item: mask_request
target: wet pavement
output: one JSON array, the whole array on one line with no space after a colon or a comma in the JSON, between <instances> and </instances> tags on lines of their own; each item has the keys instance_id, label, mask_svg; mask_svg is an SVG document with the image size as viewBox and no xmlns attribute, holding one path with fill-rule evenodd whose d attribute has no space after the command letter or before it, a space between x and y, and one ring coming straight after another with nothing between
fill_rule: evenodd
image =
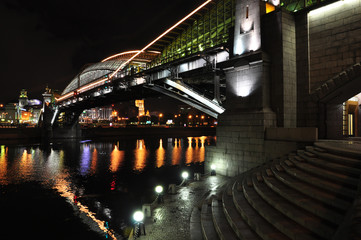
<instances>
[{"instance_id":1,"label":"wet pavement","mask_svg":"<svg viewBox=\"0 0 361 240\"><path fill-rule=\"evenodd\" d=\"M164 239L181 240L190 239L190 218L193 208L197 206L201 206L202 202L207 196L214 195L225 185L229 178L218 175L216 176L208 176L202 177L200 181L193 181L186 185L185 186L177 187L177 193L173 195L168 194L164 196L164 203L159 204L155 203L152 207L152 216L145 219L146 235L142 235L137 239L146 240L153 240Z\"/></svg>"}]
</instances>

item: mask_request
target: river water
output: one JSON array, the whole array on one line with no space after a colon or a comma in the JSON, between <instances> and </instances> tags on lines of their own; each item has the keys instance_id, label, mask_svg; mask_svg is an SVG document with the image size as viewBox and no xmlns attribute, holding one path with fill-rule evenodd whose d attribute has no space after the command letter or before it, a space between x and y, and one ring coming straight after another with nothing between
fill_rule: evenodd
<instances>
[{"instance_id":1,"label":"river water","mask_svg":"<svg viewBox=\"0 0 361 240\"><path fill-rule=\"evenodd\" d=\"M215 144L215 137L207 136L200 137L169 138L152 137L146 138L131 138L101 141L68 141L53 143L47 146L39 145L0 145L0 211L6 212L4 216L20 224L30 224L31 228L30 232L37 233L31 222L39 222L50 229L56 222L58 229L65 229L59 233L68 239L76 239L81 236L91 239L92 234L82 235L83 229L98 231L101 240L108 225L115 234L110 233L110 237L123 234L132 223L131 214L143 204L152 202L155 198L154 187L162 184L165 190L170 183L179 184L181 181L181 172L187 170L192 177L194 172L203 172L203 164L205 156L205 146ZM66 232L66 228L75 228L77 219L87 226L79 227L79 235L71 236ZM7 224L13 226L13 223Z\"/></svg>"}]
</instances>

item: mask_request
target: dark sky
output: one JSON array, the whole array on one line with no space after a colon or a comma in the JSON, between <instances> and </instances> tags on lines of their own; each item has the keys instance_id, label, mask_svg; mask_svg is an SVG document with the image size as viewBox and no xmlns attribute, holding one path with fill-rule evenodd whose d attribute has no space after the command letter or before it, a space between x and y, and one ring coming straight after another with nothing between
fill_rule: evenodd
<instances>
[{"instance_id":1,"label":"dark sky","mask_svg":"<svg viewBox=\"0 0 361 240\"><path fill-rule=\"evenodd\" d=\"M0 0L0 51L1 55L0 62L0 102L6 102L18 98L19 93L22 88L28 89L29 98L38 98L48 84L50 88L62 91L84 64L97 62L112 54L128 50L140 49L199 5L205 0L103 0L99 1L55 0L40 1L18 0Z\"/></svg>"}]
</instances>

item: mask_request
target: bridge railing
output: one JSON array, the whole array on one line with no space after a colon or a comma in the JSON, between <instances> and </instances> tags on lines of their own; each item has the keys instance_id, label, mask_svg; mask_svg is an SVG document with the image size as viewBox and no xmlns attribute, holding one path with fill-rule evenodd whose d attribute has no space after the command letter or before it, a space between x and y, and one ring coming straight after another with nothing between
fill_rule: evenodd
<instances>
[{"instance_id":1,"label":"bridge railing","mask_svg":"<svg viewBox=\"0 0 361 240\"><path fill-rule=\"evenodd\" d=\"M196 54L210 48L223 45L229 41L230 31L234 25L235 17L235 0L218 0L213 6L208 9L205 9L199 18L193 21L193 23L176 36L168 45L164 47L160 56L152 61L148 66L150 68L157 66L194 54Z\"/></svg>"}]
</instances>

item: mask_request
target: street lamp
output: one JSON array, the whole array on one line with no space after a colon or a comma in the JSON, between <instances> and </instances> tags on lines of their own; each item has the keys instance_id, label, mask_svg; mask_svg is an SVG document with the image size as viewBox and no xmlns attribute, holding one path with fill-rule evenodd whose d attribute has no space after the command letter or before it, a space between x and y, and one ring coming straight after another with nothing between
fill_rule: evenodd
<instances>
[{"instance_id":1,"label":"street lamp","mask_svg":"<svg viewBox=\"0 0 361 240\"><path fill-rule=\"evenodd\" d=\"M161 112L159 115L159 124L160 126L161 119L163 116L163 114Z\"/></svg>"},{"instance_id":2,"label":"street lamp","mask_svg":"<svg viewBox=\"0 0 361 240\"><path fill-rule=\"evenodd\" d=\"M143 221L144 217L144 215L142 211L137 211L133 214L133 218L137 224L138 223L139 223Z\"/></svg>"},{"instance_id":3,"label":"street lamp","mask_svg":"<svg viewBox=\"0 0 361 240\"><path fill-rule=\"evenodd\" d=\"M184 180L188 180L187 179L189 176L188 172L184 171L183 173L182 171L182 177Z\"/></svg>"},{"instance_id":4,"label":"street lamp","mask_svg":"<svg viewBox=\"0 0 361 240\"><path fill-rule=\"evenodd\" d=\"M183 179L182 183L180 185L181 187L184 183L185 185L189 176L189 173L187 171L183 171L181 175Z\"/></svg>"},{"instance_id":5,"label":"street lamp","mask_svg":"<svg viewBox=\"0 0 361 240\"><path fill-rule=\"evenodd\" d=\"M142 226L144 234L145 235L146 235L145 230L145 224L143 222L144 217L144 213L141 211L137 211L133 213L133 218L135 222L134 231L134 237L136 238L140 236L141 234L141 226Z\"/></svg>"},{"instance_id":6,"label":"street lamp","mask_svg":"<svg viewBox=\"0 0 361 240\"><path fill-rule=\"evenodd\" d=\"M156 186L155 190L157 194L161 194L163 191L163 187L159 185L157 186Z\"/></svg>"},{"instance_id":7,"label":"street lamp","mask_svg":"<svg viewBox=\"0 0 361 240\"><path fill-rule=\"evenodd\" d=\"M155 192L158 194L157 199L158 204L162 203L164 202L162 193L163 191L163 187L159 185L155 187Z\"/></svg>"},{"instance_id":8,"label":"street lamp","mask_svg":"<svg viewBox=\"0 0 361 240\"><path fill-rule=\"evenodd\" d=\"M215 176L216 174L216 166L217 165L213 164L211 166L211 176Z\"/></svg>"}]
</instances>

